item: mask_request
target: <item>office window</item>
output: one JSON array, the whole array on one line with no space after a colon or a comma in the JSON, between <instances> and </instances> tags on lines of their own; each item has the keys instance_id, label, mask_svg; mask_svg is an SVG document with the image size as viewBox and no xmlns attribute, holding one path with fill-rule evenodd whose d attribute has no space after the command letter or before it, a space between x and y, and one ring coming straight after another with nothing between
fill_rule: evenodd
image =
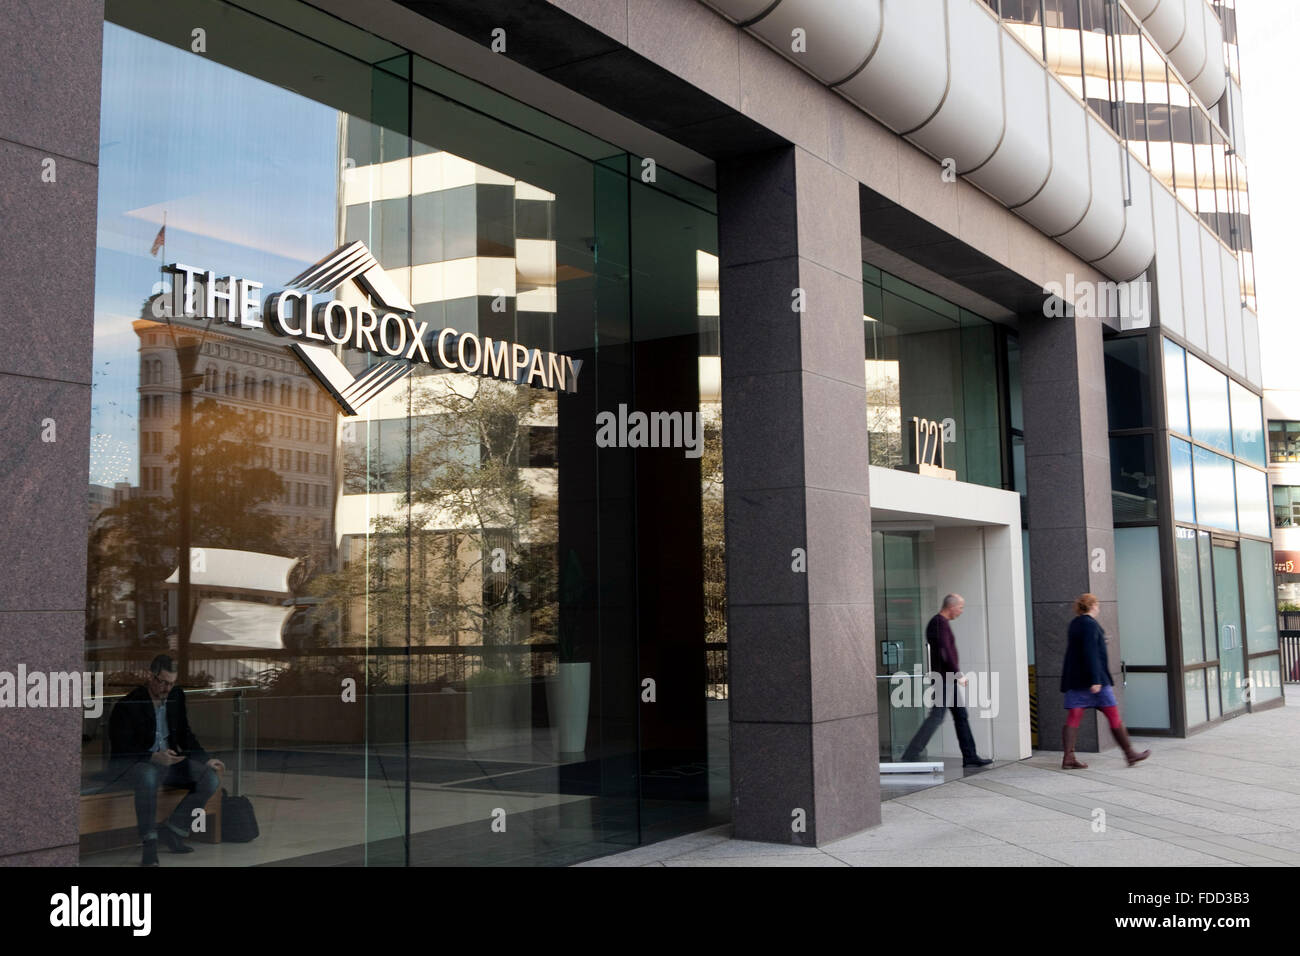
<instances>
[{"instance_id":1,"label":"office window","mask_svg":"<svg viewBox=\"0 0 1300 956\"><path fill-rule=\"evenodd\" d=\"M1300 422L1292 421L1273 420L1268 423L1269 441L1269 461L1275 463L1300 462Z\"/></svg>"},{"instance_id":2,"label":"office window","mask_svg":"<svg viewBox=\"0 0 1300 956\"><path fill-rule=\"evenodd\" d=\"M1274 485L1272 491L1273 495L1274 527L1281 528L1287 528L1300 527L1300 486L1290 485Z\"/></svg>"}]
</instances>

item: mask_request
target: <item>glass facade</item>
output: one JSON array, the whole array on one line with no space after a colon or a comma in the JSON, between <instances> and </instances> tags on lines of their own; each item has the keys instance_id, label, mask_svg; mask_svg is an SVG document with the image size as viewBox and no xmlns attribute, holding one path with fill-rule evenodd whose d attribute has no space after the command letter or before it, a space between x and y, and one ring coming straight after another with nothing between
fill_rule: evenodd
<instances>
[{"instance_id":1,"label":"glass facade","mask_svg":"<svg viewBox=\"0 0 1300 956\"><path fill-rule=\"evenodd\" d=\"M935 461L956 472L957 480L1004 488L1003 400L998 383L1007 376L998 363L998 333L993 323L864 262L864 325L869 455L871 465L893 468L915 462L913 418L936 421L943 427L943 446Z\"/></svg>"},{"instance_id":2,"label":"glass facade","mask_svg":"<svg viewBox=\"0 0 1300 956\"><path fill-rule=\"evenodd\" d=\"M1176 602L1179 620L1171 635L1181 649L1182 679L1172 686L1181 691L1187 729L1269 699L1265 692L1279 663L1277 625L1273 599L1270 526L1261 397L1167 338L1160 338L1172 503ZM1276 447L1276 437L1270 434L1270 447ZM1274 488L1274 516L1278 498Z\"/></svg>"},{"instance_id":3,"label":"glass facade","mask_svg":"<svg viewBox=\"0 0 1300 956\"><path fill-rule=\"evenodd\" d=\"M727 819L728 785L715 203L712 193L660 167L656 183L641 182L639 158L301 4L280 4L276 21L216 0L107 2L105 25L95 322L87 666L107 672L111 701L142 685L155 653L173 657L198 741L225 762L222 786L252 796L263 836L253 843L223 845L220 863L401 864L568 863ZM130 787L110 708L83 747L83 792L109 799ZM602 441L592 422L621 417L618 440ZM207 56L191 52L191 24L205 24ZM82 861L120 863L103 839ZM200 271L193 297L170 264ZM312 263L339 268L311 286ZM338 258L361 242L373 260Z\"/></svg>"},{"instance_id":4,"label":"glass facade","mask_svg":"<svg viewBox=\"0 0 1300 956\"><path fill-rule=\"evenodd\" d=\"M1127 674L1128 720L1142 729L1180 733L1261 700L1251 669L1277 648L1276 621L1260 614L1259 585L1271 590L1268 566L1258 556L1271 554L1261 396L1157 332L1121 335L1104 341L1120 631ZM1151 411L1163 409L1163 428ZM1168 488L1169 502L1162 501L1160 489Z\"/></svg>"}]
</instances>

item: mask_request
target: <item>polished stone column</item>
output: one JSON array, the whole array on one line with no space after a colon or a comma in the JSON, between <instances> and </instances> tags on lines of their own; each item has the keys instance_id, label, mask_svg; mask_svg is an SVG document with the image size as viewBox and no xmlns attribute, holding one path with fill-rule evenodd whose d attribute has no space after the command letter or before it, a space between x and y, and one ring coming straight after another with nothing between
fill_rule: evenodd
<instances>
[{"instance_id":1,"label":"polished stone column","mask_svg":"<svg viewBox=\"0 0 1300 956\"><path fill-rule=\"evenodd\" d=\"M1037 682L1040 750L1060 750L1064 714L1059 683L1074 599L1083 592L1095 593L1101 602L1100 621L1109 639L1108 659L1118 699L1122 693L1118 679L1121 655L1117 615L1117 598L1102 324L1097 318L1029 316L1021 320L1022 375L1032 608ZM1097 734L1106 721L1089 711L1080 729L1077 749L1091 751L1114 746L1107 731Z\"/></svg>"},{"instance_id":2,"label":"polished stone column","mask_svg":"<svg viewBox=\"0 0 1300 956\"><path fill-rule=\"evenodd\" d=\"M858 183L800 148L785 147L720 163L718 170L723 430L734 836L743 839L815 846L880 823L872 581Z\"/></svg>"},{"instance_id":3,"label":"polished stone column","mask_svg":"<svg viewBox=\"0 0 1300 956\"><path fill-rule=\"evenodd\" d=\"M0 497L4 502L0 546L5 558L0 600L0 671L81 671L86 607L89 435L103 6L99 0L15 0L5 4L0 56L5 64L5 95L0 98L0 336L0 402L6 411L0 422ZM5 782L0 788L0 864L75 865L78 858L78 804L82 715L80 708L6 709L0 712L0 760Z\"/></svg>"}]
</instances>

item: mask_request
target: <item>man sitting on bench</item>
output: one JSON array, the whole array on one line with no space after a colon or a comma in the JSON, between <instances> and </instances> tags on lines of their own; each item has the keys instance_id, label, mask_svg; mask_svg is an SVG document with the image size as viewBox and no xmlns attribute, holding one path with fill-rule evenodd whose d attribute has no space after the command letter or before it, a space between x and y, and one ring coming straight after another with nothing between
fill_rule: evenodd
<instances>
[{"instance_id":1,"label":"man sitting on bench","mask_svg":"<svg viewBox=\"0 0 1300 956\"><path fill-rule=\"evenodd\" d=\"M109 732L112 751L112 777L128 782L134 789L137 820L143 848L141 865L158 866L157 845L159 838L173 854L194 852L187 843L193 811L205 806L220 784L217 774L225 769L221 761L208 756L194 735L187 720L184 692L174 684L178 675L172 657L161 653L151 661L149 681L128 694L112 709ZM157 824L157 796L160 785L191 789L160 829Z\"/></svg>"}]
</instances>

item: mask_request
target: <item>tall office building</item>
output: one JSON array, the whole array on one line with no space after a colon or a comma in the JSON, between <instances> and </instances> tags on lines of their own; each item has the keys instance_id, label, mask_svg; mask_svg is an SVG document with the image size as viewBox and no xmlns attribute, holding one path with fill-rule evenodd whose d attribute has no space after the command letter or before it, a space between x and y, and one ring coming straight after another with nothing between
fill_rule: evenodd
<instances>
[{"instance_id":1,"label":"tall office building","mask_svg":"<svg viewBox=\"0 0 1300 956\"><path fill-rule=\"evenodd\" d=\"M43 345L1 369L17 422L59 420L59 442L14 441L11 603L1 621L30 669L85 655L128 683L153 648L125 638L105 656L83 622L141 619L168 594L183 667L211 678L188 698L205 744L257 779L261 840L203 849L227 864L565 864L729 820L738 839L819 845L881 823L882 764L898 761L925 714L926 623L949 591L966 597L957 633L979 752L1007 762L1061 746L1061 663L1075 596L1096 593L1127 724L1143 734L1183 736L1282 701L1245 147L1233 3L1198 0L660 0L606 5L567 0L104 0L63 11L81 46L36 29L44 7L24 5L30 36L14 74L32 77L32 95L2 119L6 215L28 242L0 265L36 288L3 319ZM87 865L128 860L131 834L77 823L80 802L126 800L96 778L104 740L73 713L30 723L31 747L0 753L18 771L39 759L41 799L10 807L0 857ZM172 336L199 346L186 472L168 403L179 398ZM926 752L960 774L957 743L947 727ZM140 319L163 271L177 309ZM116 520L111 536L85 528L87 484L99 522ZM220 552L210 569L181 573L203 547ZM1080 749L1110 746L1089 717Z\"/></svg>"}]
</instances>

